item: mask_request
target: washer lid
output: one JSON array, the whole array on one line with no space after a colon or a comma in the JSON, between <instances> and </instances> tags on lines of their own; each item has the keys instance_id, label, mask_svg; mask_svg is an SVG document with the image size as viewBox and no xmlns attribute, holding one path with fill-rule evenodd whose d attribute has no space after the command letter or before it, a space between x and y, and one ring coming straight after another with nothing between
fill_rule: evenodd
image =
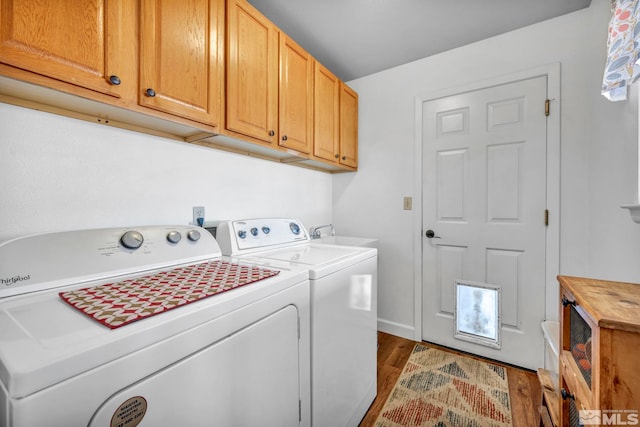
<instances>
[{"instance_id":1,"label":"washer lid","mask_svg":"<svg viewBox=\"0 0 640 427\"><path fill-rule=\"evenodd\" d=\"M371 257L377 256L377 249L373 248L341 246L337 245L317 244L307 244L270 251L261 252L253 256L296 263L304 265L309 268L309 278L314 279L319 278Z\"/></svg>"},{"instance_id":2,"label":"washer lid","mask_svg":"<svg viewBox=\"0 0 640 427\"><path fill-rule=\"evenodd\" d=\"M281 260L305 264L311 266L320 266L340 259L358 254L358 248L329 245L302 245L268 252L266 257Z\"/></svg>"}]
</instances>

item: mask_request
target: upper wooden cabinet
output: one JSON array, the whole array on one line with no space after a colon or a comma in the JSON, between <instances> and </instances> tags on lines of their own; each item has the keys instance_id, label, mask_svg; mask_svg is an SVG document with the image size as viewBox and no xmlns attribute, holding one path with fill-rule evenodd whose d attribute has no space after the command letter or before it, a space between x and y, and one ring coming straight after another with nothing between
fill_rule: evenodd
<instances>
[{"instance_id":1,"label":"upper wooden cabinet","mask_svg":"<svg viewBox=\"0 0 640 427\"><path fill-rule=\"evenodd\" d=\"M314 96L314 158L355 169L357 165L358 127L358 98L356 93L324 67L316 62L315 73Z\"/></svg>"},{"instance_id":2,"label":"upper wooden cabinet","mask_svg":"<svg viewBox=\"0 0 640 427\"><path fill-rule=\"evenodd\" d=\"M340 156L339 160L341 164L351 167L356 168L358 163L358 94L345 84L341 82L340 93Z\"/></svg>"},{"instance_id":3,"label":"upper wooden cabinet","mask_svg":"<svg viewBox=\"0 0 640 427\"><path fill-rule=\"evenodd\" d=\"M220 0L191 0L187 2L179 2L172 0L141 0L140 46L140 71L139 104L216 126L220 118L222 107L221 97L224 60L222 39L224 35L224 2Z\"/></svg>"},{"instance_id":4,"label":"upper wooden cabinet","mask_svg":"<svg viewBox=\"0 0 640 427\"><path fill-rule=\"evenodd\" d=\"M313 97L314 59L303 49L285 34L280 32L280 49L279 56L280 60L279 99L279 146L292 149L307 154L311 152L313 141Z\"/></svg>"},{"instance_id":5,"label":"upper wooden cabinet","mask_svg":"<svg viewBox=\"0 0 640 427\"><path fill-rule=\"evenodd\" d=\"M0 62L78 86L119 98L129 90L133 93L137 84L134 65L136 48L135 43L135 20L137 13L134 2L127 0L78 0L70 1L48 0L0 0Z\"/></svg>"},{"instance_id":6,"label":"upper wooden cabinet","mask_svg":"<svg viewBox=\"0 0 640 427\"><path fill-rule=\"evenodd\" d=\"M313 86L314 60L310 55L245 0L228 0L227 4L226 129L275 146L277 140L277 146L306 154L311 153L313 141Z\"/></svg>"},{"instance_id":7,"label":"upper wooden cabinet","mask_svg":"<svg viewBox=\"0 0 640 427\"><path fill-rule=\"evenodd\" d=\"M263 158L332 172L351 171L357 169L357 135L358 101L354 92L245 0L0 0L0 100L91 121L241 153L255 154Z\"/></svg>"},{"instance_id":8,"label":"upper wooden cabinet","mask_svg":"<svg viewBox=\"0 0 640 427\"><path fill-rule=\"evenodd\" d=\"M245 135L270 144L276 141L278 130L278 29L258 11L245 0L227 0L227 52L226 73L227 77L226 90L226 129Z\"/></svg>"},{"instance_id":9,"label":"upper wooden cabinet","mask_svg":"<svg viewBox=\"0 0 640 427\"><path fill-rule=\"evenodd\" d=\"M314 148L313 152L314 156L331 162L339 162L340 153L340 147L339 143L340 131L340 80L317 61L315 65L314 88Z\"/></svg>"}]
</instances>

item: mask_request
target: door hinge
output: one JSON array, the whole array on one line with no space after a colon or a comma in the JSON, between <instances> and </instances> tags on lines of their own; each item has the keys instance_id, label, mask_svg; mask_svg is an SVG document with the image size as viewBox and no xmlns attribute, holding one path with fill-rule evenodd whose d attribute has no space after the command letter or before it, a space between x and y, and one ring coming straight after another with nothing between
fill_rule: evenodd
<instances>
[{"instance_id":1,"label":"door hinge","mask_svg":"<svg viewBox=\"0 0 640 427\"><path fill-rule=\"evenodd\" d=\"M547 209L545 209L544 216L544 222L545 226L548 226L549 224L549 210Z\"/></svg>"},{"instance_id":2,"label":"door hinge","mask_svg":"<svg viewBox=\"0 0 640 427\"><path fill-rule=\"evenodd\" d=\"M550 114L550 99L546 99L545 102L545 116L549 116Z\"/></svg>"}]
</instances>

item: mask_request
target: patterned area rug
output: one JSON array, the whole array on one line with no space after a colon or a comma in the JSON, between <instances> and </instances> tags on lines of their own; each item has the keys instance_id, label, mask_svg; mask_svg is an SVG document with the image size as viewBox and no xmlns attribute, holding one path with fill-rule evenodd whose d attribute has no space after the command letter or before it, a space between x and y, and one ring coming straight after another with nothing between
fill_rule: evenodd
<instances>
[{"instance_id":1,"label":"patterned area rug","mask_svg":"<svg viewBox=\"0 0 640 427\"><path fill-rule=\"evenodd\" d=\"M506 368L421 345L417 343L410 357L376 421L375 427L407 427L428 426L441 427L450 426L473 427L503 427L512 426L511 410Z\"/></svg>"}]
</instances>

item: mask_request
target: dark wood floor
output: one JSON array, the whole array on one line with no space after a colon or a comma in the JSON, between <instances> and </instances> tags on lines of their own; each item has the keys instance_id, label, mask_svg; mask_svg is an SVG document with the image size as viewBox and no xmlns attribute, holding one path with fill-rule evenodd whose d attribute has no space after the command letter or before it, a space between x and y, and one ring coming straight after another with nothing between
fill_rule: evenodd
<instances>
[{"instance_id":1,"label":"dark wood floor","mask_svg":"<svg viewBox=\"0 0 640 427\"><path fill-rule=\"evenodd\" d=\"M378 351L377 374L378 385L376 398L359 427L367 427L374 426L375 421L403 368L416 342L381 332L378 332L379 347ZM512 408L513 427L534 427L539 425L539 417L538 410L541 400L541 391L536 373L497 362L492 362L506 367ZM434 347L447 351L453 350L429 344Z\"/></svg>"}]
</instances>

